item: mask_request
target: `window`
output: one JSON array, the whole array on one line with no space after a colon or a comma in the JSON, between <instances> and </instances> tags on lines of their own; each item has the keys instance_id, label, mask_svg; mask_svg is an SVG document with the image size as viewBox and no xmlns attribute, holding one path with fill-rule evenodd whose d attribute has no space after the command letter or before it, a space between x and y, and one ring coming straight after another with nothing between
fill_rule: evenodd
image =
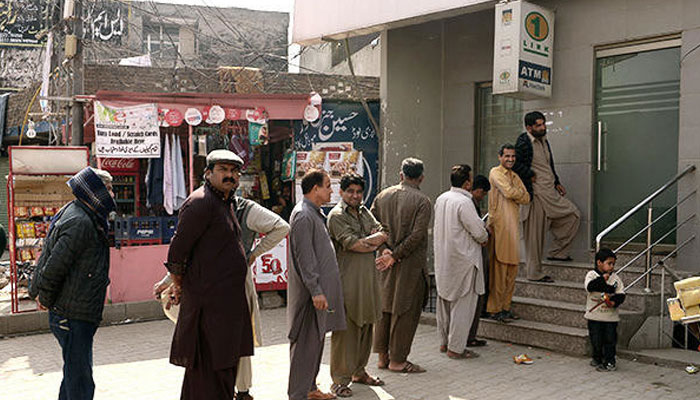
<instances>
[{"instance_id":1,"label":"window","mask_svg":"<svg viewBox=\"0 0 700 400\"><path fill-rule=\"evenodd\" d=\"M180 50L179 35L180 27L171 25L151 24L144 25L142 37L143 37L143 51L149 53L152 57L159 58L175 58Z\"/></svg>"}]
</instances>

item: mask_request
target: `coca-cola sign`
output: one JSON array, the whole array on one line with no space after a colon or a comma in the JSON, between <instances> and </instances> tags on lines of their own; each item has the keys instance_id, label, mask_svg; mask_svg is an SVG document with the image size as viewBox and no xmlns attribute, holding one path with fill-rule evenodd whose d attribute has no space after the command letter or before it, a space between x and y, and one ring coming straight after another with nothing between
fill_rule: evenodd
<instances>
[{"instance_id":1,"label":"coca-cola sign","mask_svg":"<svg viewBox=\"0 0 700 400\"><path fill-rule=\"evenodd\" d=\"M139 164L137 159L131 158L105 158L101 160L101 164L102 168L111 172L135 172L139 170Z\"/></svg>"}]
</instances>

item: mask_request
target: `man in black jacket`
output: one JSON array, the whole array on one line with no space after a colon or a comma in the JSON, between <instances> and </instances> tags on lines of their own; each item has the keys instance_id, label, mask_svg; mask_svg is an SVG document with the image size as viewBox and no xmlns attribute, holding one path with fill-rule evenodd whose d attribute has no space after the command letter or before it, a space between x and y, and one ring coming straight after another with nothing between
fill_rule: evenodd
<instances>
[{"instance_id":1,"label":"man in black jacket","mask_svg":"<svg viewBox=\"0 0 700 400\"><path fill-rule=\"evenodd\" d=\"M102 318L106 289L109 283L109 247L107 239L108 224L107 216L117 208L113 198L111 175L105 171L87 167L67 181L76 198L61 209L54 218L49 229L45 245L30 283L30 295L38 300L41 306L49 310L49 322L50 328L62 348L64 377L60 387L59 399L93 399L95 386L92 377L92 351L93 337Z\"/></svg>"},{"instance_id":2,"label":"man in black jacket","mask_svg":"<svg viewBox=\"0 0 700 400\"><path fill-rule=\"evenodd\" d=\"M580 213L576 206L565 197L566 191L560 182L555 170L551 148L546 136L546 120L542 112L534 111L525 115L524 119L526 131L519 136L516 143L516 160L513 170L518 174L525 185L532 199L531 204L521 207L521 218L524 222L524 233L526 252L526 262L527 278L532 281L553 282L552 278L543 274L541 266L547 223L553 236L553 247L549 253L548 260L570 261L569 248L575 237L580 223Z\"/></svg>"}]
</instances>

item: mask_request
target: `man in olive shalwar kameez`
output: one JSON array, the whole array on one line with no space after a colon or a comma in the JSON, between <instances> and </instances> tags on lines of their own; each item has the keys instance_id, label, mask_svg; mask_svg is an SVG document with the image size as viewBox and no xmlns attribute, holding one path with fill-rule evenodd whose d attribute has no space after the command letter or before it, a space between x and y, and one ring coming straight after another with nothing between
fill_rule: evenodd
<instances>
[{"instance_id":1,"label":"man in olive shalwar kameez","mask_svg":"<svg viewBox=\"0 0 700 400\"><path fill-rule=\"evenodd\" d=\"M177 230L170 244L166 265L173 281L171 300L172 304L180 304L179 316L175 329L169 362L186 368L180 399L232 400L233 396L237 365L240 357L253 355L253 346L251 320L245 293L245 280L248 267L240 239L240 228L235 215L233 200L234 176L239 173L243 162L239 157L227 150L215 150L208 155L205 174L206 184L191 193L180 210Z\"/></svg>"},{"instance_id":2,"label":"man in olive shalwar kameez","mask_svg":"<svg viewBox=\"0 0 700 400\"><path fill-rule=\"evenodd\" d=\"M423 161L409 157L402 162L401 183L383 190L376 198L371 210L389 236L386 244L389 248L377 260L377 266L380 270L379 277L382 306L382 317L375 329L374 351L380 354L378 367L382 369L387 368L392 371L409 373L426 372L423 368L407 360L419 321L427 290L426 264L427 260L428 231L432 212L431 200L418 189L423 180Z\"/></svg>"},{"instance_id":3,"label":"man in olive shalwar kameez","mask_svg":"<svg viewBox=\"0 0 700 400\"><path fill-rule=\"evenodd\" d=\"M505 144L499 150L498 156L500 165L491 169L489 175L491 188L489 192L488 205L489 214L487 226L493 234L494 242L494 253L490 254L489 261L489 295L487 303L487 312L495 319L502 322L518 318L510 309L520 259L519 254L520 231L519 206L530 202L530 197L522 181L512 169L515 159L515 150L513 145Z\"/></svg>"},{"instance_id":4,"label":"man in olive shalwar kameez","mask_svg":"<svg viewBox=\"0 0 700 400\"><path fill-rule=\"evenodd\" d=\"M331 340L331 376L333 380L333 391L340 397L347 397L353 394L348 386L351 382L376 386L384 385L383 381L368 374L366 368L371 351L374 324L381 316L380 296L375 263L375 252L389 237L381 231L381 226L370 212L362 203L365 183L363 178L355 174L347 174L342 177L340 183L340 192L342 199L330 212L328 218L328 227L336 251L343 290L347 327L346 331L334 331Z\"/></svg>"},{"instance_id":5,"label":"man in olive shalwar kameez","mask_svg":"<svg viewBox=\"0 0 700 400\"><path fill-rule=\"evenodd\" d=\"M288 387L289 400L319 400L334 399L335 395L321 392L316 385L316 378L319 371L323 349L325 334L330 331L344 330L346 326L342 289L336 256L326 225L326 219L320 207L330 201L332 190L329 176L322 170L311 170L306 173L301 182L304 198L295 206L290 219L290 247L292 264L289 269L287 318L290 343L290 371Z\"/></svg>"}]
</instances>

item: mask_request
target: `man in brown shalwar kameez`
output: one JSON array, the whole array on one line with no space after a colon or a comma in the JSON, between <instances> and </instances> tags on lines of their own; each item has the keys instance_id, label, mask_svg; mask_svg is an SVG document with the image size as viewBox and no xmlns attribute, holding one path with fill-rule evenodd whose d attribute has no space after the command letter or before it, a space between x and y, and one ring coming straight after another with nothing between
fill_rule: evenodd
<instances>
[{"instance_id":1,"label":"man in brown shalwar kameez","mask_svg":"<svg viewBox=\"0 0 700 400\"><path fill-rule=\"evenodd\" d=\"M243 161L229 150L215 150L208 155L205 176L206 184L192 192L180 210L177 230L170 244L166 265L173 281L171 300L172 304L180 304L179 315L174 334L170 357L170 363L186 368L181 393L181 399L229 400L233 399L237 365L240 357L253 355L252 327L245 292L247 263L240 239L240 228L235 216L233 189Z\"/></svg>"},{"instance_id":2,"label":"man in brown shalwar kameez","mask_svg":"<svg viewBox=\"0 0 700 400\"><path fill-rule=\"evenodd\" d=\"M290 218L290 247L292 264L289 269L287 317L290 343L290 371L288 387L289 400L319 400L334 399L336 395L321 392L317 387L316 380L320 366L326 332L346 329L346 323L341 284L336 255L326 225L326 219L320 207L330 201L332 190L329 175L320 170L311 170L306 173L301 182L304 198L295 206Z\"/></svg>"},{"instance_id":3,"label":"man in brown shalwar kameez","mask_svg":"<svg viewBox=\"0 0 700 400\"><path fill-rule=\"evenodd\" d=\"M487 303L487 312L495 319L502 322L518 318L510 309L519 263L520 222L519 217L519 206L530 202L530 197L522 181L512 169L515 159L515 150L512 144L504 144L499 150L498 156L500 165L491 169L489 175L491 188L489 192L488 205L489 214L487 226L492 233L494 246L489 258L489 295Z\"/></svg>"},{"instance_id":4,"label":"man in brown shalwar kameez","mask_svg":"<svg viewBox=\"0 0 700 400\"><path fill-rule=\"evenodd\" d=\"M380 386L385 382L368 374L366 368L371 351L374 324L381 316L380 295L375 264L375 251L389 238L381 229L381 225L362 203L365 184L364 179L356 174L346 174L340 180L340 192L342 199L330 212L328 218L328 227L336 252L343 290L347 326L346 330L333 332L331 340L331 376L333 380L333 391L340 397L348 397L352 395L352 391L348 385L352 383Z\"/></svg>"},{"instance_id":5,"label":"man in brown shalwar kameez","mask_svg":"<svg viewBox=\"0 0 700 400\"><path fill-rule=\"evenodd\" d=\"M382 306L382 317L375 327L374 344L374 351L380 354L378 368L407 373L426 372L423 368L407 360L419 321L427 290L426 264L427 260L428 231L432 212L431 200L418 189L423 180L423 162L414 158L407 158L402 162L401 183L383 190L376 198L371 210L389 236L387 243L388 248L377 260L377 266L380 270L379 277Z\"/></svg>"},{"instance_id":6,"label":"man in brown shalwar kameez","mask_svg":"<svg viewBox=\"0 0 700 400\"><path fill-rule=\"evenodd\" d=\"M576 206L565 196L566 192L557 175L550 145L546 137L546 120L543 114L536 110L525 115L524 119L526 131L519 136L516 143L516 162L513 169L520 177L532 198L531 204L521 208L525 241L527 278L532 281L553 282L552 278L543 273L541 264L545 241L546 229L550 228L553 238L553 247L550 249L548 259L558 261L571 261L570 248L580 225L580 213Z\"/></svg>"}]
</instances>

